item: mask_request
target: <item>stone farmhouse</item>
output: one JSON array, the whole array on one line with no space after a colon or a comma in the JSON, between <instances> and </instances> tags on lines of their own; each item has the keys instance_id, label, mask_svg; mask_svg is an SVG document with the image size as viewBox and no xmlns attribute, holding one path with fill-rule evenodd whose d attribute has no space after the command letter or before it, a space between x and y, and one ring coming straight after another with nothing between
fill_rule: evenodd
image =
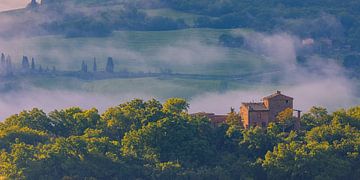
<instances>
[{"instance_id":1,"label":"stone farmhouse","mask_svg":"<svg viewBox=\"0 0 360 180\"><path fill-rule=\"evenodd\" d=\"M291 109L295 112L297 112L296 122L294 128L297 129L300 127L300 121L301 111L293 109L293 104L294 98L284 95L279 91L277 92L269 96L264 97L262 102L256 102L242 103L240 110L240 117L239 121L241 121L245 128L255 127L256 126L267 127L270 122L276 122L276 118L279 113L287 109ZM216 115L213 113L197 113L193 115L200 115L208 117L214 124L218 124L226 122L226 115Z\"/></svg>"}]
</instances>

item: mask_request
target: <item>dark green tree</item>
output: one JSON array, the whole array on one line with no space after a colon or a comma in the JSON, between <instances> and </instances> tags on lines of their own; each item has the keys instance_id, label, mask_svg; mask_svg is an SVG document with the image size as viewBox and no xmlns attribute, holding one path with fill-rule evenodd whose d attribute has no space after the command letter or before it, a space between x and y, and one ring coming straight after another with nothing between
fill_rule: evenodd
<instances>
[{"instance_id":1,"label":"dark green tree","mask_svg":"<svg viewBox=\"0 0 360 180\"><path fill-rule=\"evenodd\" d=\"M114 71L114 62L112 57L108 57L106 67L106 72L111 73L115 72Z\"/></svg>"},{"instance_id":2,"label":"dark green tree","mask_svg":"<svg viewBox=\"0 0 360 180\"><path fill-rule=\"evenodd\" d=\"M97 67L96 58L94 58L93 65L93 72L97 72Z\"/></svg>"},{"instance_id":3,"label":"dark green tree","mask_svg":"<svg viewBox=\"0 0 360 180\"><path fill-rule=\"evenodd\" d=\"M35 61L33 57L31 60L31 70L34 71L35 71Z\"/></svg>"}]
</instances>

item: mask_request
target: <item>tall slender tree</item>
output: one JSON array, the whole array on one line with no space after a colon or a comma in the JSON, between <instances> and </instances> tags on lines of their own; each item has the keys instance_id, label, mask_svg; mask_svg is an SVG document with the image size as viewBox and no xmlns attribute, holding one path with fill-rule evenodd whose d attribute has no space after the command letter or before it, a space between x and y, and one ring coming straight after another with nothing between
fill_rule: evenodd
<instances>
[{"instance_id":1,"label":"tall slender tree","mask_svg":"<svg viewBox=\"0 0 360 180\"><path fill-rule=\"evenodd\" d=\"M97 72L97 67L96 58L94 56L93 67L93 72Z\"/></svg>"},{"instance_id":2,"label":"tall slender tree","mask_svg":"<svg viewBox=\"0 0 360 180\"><path fill-rule=\"evenodd\" d=\"M88 72L88 67L86 63L84 62L86 61L82 61L81 71L84 72Z\"/></svg>"},{"instance_id":3,"label":"tall slender tree","mask_svg":"<svg viewBox=\"0 0 360 180\"><path fill-rule=\"evenodd\" d=\"M28 70L30 67L29 60L27 56L23 56L22 65L22 69L24 70Z\"/></svg>"},{"instance_id":4,"label":"tall slender tree","mask_svg":"<svg viewBox=\"0 0 360 180\"><path fill-rule=\"evenodd\" d=\"M114 71L114 65L113 58L112 57L108 57L106 68L106 72L111 73L115 72Z\"/></svg>"},{"instance_id":5,"label":"tall slender tree","mask_svg":"<svg viewBox=\"0 0 360 180\"><path fill-rule=\"evenodd\" d=\"M31 63L31 70L34 71L35 69L35 62L34 58L32 58Z\"/></svg>"},{"instance_id":6,"label":"tall slender tree","mask_svg":"<svg viewBox=\"0 0 360 180\"><path fill-rule=\"evenodd\" d=\"M5 64L6 58L5 59L5 54L3 53L1 53L1 64Z\"/></svg>"},{"instance_id":7,"label":"tall slender tree","mask_svg":"<svg viewBox=\"0 0 360 180\"><path fill-rule=\"evenodd\" d=\"M237 113L236 113L234 108L232 107L230 110L226 119L226 123L230 126L233 126L237 128L242 128L243 126L240 115Z\"/></svg>"},{"instance_id":8,"label":"tall slender tree","mask_svg":"<svg viewBox=\"0 0 360 180\"><path fill-rule=\"evenodd\" d=\"M11 57L9 54L6 59L6 75L12 75L13 74L12 63Z\"/></svg>"},{"instance_id":9,"label":"tall slender tree","mask_svg":"<svg viewBox=\"0 0 360 180\"><path fill-rule=\"evenodd\" d=\"M1 53L1 57L0 68L0 73L2 76L5 72L6 66L5 54L3 53Z\"/></svg>"}]
</instances>

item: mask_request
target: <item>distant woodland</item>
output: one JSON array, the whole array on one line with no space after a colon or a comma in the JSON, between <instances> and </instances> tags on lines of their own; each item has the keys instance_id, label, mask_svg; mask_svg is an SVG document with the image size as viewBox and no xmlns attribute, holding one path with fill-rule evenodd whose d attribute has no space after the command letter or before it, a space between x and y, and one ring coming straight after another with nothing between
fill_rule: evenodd
<instances>
[{"instance_id":1,"label":"distant woodland","mask_svg":"<svg viewBox=\"0 0 360 180\"><path fill-rule=\"evenodd\" d=\"M260 0L245 1L231 0L107 0L94 0L90 1L80 0L45 0L40 4L33 3L25 10L4 13L12 17L21 17L0 34L6 37L21 34L33 35L58 34L68 37L89 37L109 36L114 31L121 30L154 31L172 30L190 28L206 28L227 29L242 28L260 32L269 33L286 32L297 36L303 39L310 38L315 40L318 54L337 59L341 58L345 67L352 70L360 67L360 56L358 52L360 48L360 2L355 0L340 2L336 0L320 0L316 1L308 0L299 1L279 0L272 1ZM145 10L164 8L193 15L193 23L188 23L182 18L177 18L161 15L149 16ZM243 43L241 37L224 37L218 37L222 45L233 47L239 47Z\"/></svg>"},{"instance_id":2,"label":"distant woodland","mask_svg":"<svg viewBox=\"0 0 360 180\"><path fill-rule=\"evenodd\" d=\"M6 119L0 125L0 175L12 179L351 179L357 179L360 175L360 107L339 110L329 114L325 108L315 107L301 117L301 130L294 131L288 128L292 123L292 114L280 113L276 123L272 123L266 128L257 127L249 129L243 129L237 113L233 110L229 113L225 124L213 125L210 120L200 115L196 116L187 113L188 104L184 99L173 98L168 100L163 104L156 100L145 101L137 99L110 108L100 115L96 108L86 110L76 107L53 111L47 114L39 109L21 112Z\"/></svg>"}]
</instances>

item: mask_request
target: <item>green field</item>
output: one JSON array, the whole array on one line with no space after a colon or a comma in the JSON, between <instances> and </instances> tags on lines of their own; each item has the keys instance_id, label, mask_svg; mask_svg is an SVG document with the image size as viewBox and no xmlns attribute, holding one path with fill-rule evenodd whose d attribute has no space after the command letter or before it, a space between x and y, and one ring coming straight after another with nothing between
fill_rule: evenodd
<instances>
[{"instance_id":1,"label":"green field","mask_svg":"<svg viewBox=\"0 0 360 180\"><path fill-rule=\"evenodd\" d=\"M151 17L158 16L167 17L176 20L184 20L185 23L191 26L193 26L196 19L200 17L205 17L202 15L198 15L190 13L183 12L167 8L162 8L158 9L149 9L143 10L147 15Z\"/></svg>"},{"instance_id":2,"label":"green field","mask_svg":"<svg viewBox=\"0 0 360 180\"><path fill-rule=\"evenodd\" d=\"M257 85L260 85L255 83L251 85L234 81L232 82L226 82L226 88L223 87L224 82L215 80L200 80L168 79L146 78L122 79L115 79L95 81L85 81L73 78L30 78L27 82L32 84L39 88L51 90L67 90L81 92L88 92L102 94L111 94L115 95L132 93L137 94L146 94L160 99L164 99L176 96L189 99L194 96L207 92L220 93L232 89L248 89Z\"/></svg>"},{"instance_id":3,"label":"green field","mask_svg":"<svg viewBox=\"0 0 360 180\"><path fill-rule=\"evenodd\" d=\"M82 60L86 61L91 69L93 58L97 58L98 69L104 69L107 57L112 56L115 61L117 71L126 69L132 72L142 71L147 72L158 72L163 68L171 69L175 73L183 73L213 75L239 75L266 70L276 69L262 57L246 50L237 48L226 48L218 46L218 37L225 33L233 33L234 30L194 29L185 29L187 30L145 32L135 31L122 31L113 33L111 37L93 38L66 38L58 36L46 36L29 38L8 42L9 46L5 46L4 51L13 55L13 61L19 66L22 55L27 55L36 59L37 65L41 64L43 68L55 66L59 70L79 70ZM149 94L162 99L174 96L190 98L205 92L218 92L255 87L259 83L244 81L231 81L223 82L219 80L162 79L152 78L128 79L116 79L93 81L88 81L72 78L48 78L30 77L23 80L42 89L59 89L109 94L120 94L134 92Z\"/></svg>"},{"instance_id":4,"label":"green field","mask_svg":"<svg viewBox=\"0 0 360 180\"><path fill-rule=\"evenodd\" d=\"M97 58L98 69L104 69L107 56L113 56L117 72L126 69L131 72L141 71L146 72L158 72L163 68L171 69L175 73L201 74L208 75L246 75L244 74L279 70L262 56L240 48L226 48L218 45L218 38L221 34L230 33L235 33L239 31L247 31L242 29L233 30L221 29L187 29L172 31L121 31L113 33L111 37L93 38L66 38L58 36L46 36L29 38L9 42L8 49L4 48L4 52L15 54L13 61L19 64L22 54L34 57L43 68L56 66L58 70L80 70L81 61L85 60L91 69L93 58ZM58 77L54 78L44 77L30 77L23 79L26 83L42 89L57 90L67 90L119 96L131 93L136 97L140 94L144 94L161 99L172 97L181 97L189 99L200 96L205 93L222 93L235 90L262 91L272 91L276 89L283 89L294 86L296 82L278 82L275 76L269 75L258 80L249 80L246 76L241 80L235 81L213 80L200 80L169 78L165 79L151 78L125 79L114 79L89 81L73 78Z\"/></svg>"},{"instance_id":5,"label":"green field","mask_svg":"<svg viewBox=\"0 0 360 180\"><path fill-rule=\"evenodd\" d=\"M43 69L55 66L58 71L80 71L82 61L86 61L91 71L94 56L97 60L98 71L104 70L107 58L111 56L115 62L115 71L144 72L159 72L163 69L169 69L174 73L212 75L238 75L239 80L208 80L169 78L150 78L112 79L92 81L66 77L31 76L19 77L16 81L0 82L0 93L6 92L10 93L34 91L45 89L49 92L74 92L78 95L89 94L109 97L122 100L124 96L135 98L153 97L162 100L172 97L181 97L190 100L206 98L209 92L213 96L221 95L220 99L211 99L212 103L218 104L221 98L227 100L224 111L217 107L212 109L210 104L204 103L204 110L225 113L229 105L236 97L238 104L239 99L249 100L248 97L262 97L258 94L267 94L278 89L285 91L295 92L294 97L302 101L300 108L305 109L317 104L333 108L344 107L349 104L360 101L358 93L354 93L360 86L357 80L351 81L345 78L335 81L329 88L328 83L322 83L323 79L312 79L316 73L307 76L306 71L299 75L287 73L284 81L281 80L283 69L267 59L260 53L256 53L240 48L229 48L220 46L218 40L221 35L228 34L246 33L253 30L245 29L189 29L166 31L114 31L110 37L90 37L68 38L60 36L43 36L27 38L8 39L0 43L0 51L11 55L15 65L18 69L23 55L35 58L37 67L41 65ZM189 24L193 23L197 15L166 9L142 10L150 16L162 16L177 19L183 19ZM339 93L345 100L340 104L326 101ZM248 73L255 74L260 74L258 79L249 78ZM334 87L339 87L346 86L338 92L330 91ZM280 75L262 73L281 70ZM303 98L303 93L298 91L297 86L309 94ZM317 94L316 88L329 91ZM240 94L234 96L234 92L249 92L250 94ZM324 79L333 77L324 75ZM234 97L226 99L228 94ZM312 103L303 103L307 101ZM337 104L336 107L331 106Z\"/></svg>"},{"instance_id":6,"label":"green field","mask_svg":"<svg viewBox=\"0 0 360 180\"><path fill-rule=\"evenodd\" d=\"M152 32L141 32L127 31L115 32L112 36L103 38L65 38L57 36L45 36L26 39L9 42L9 47L16 46L16 49L5 47L4 51L11 54L15 54L14 61L19 63L22 55L27 55L35 58L44 67L48 66L50 67L55 66L59 69L64 70L76 70L80 68L81 61L86 60L90 65L95 56L98 60L99 68L103 68L107 57L112 56L115 60L117 69L120 70L126 68L130 71L157 71L161 68L170 68L174 72L208 74L240 74L255 70L260 70L267 65L262 58L250 52L240 49L234 48L230 49L217 46L218 37L224 33L231 33L231 30L195 29L189 29L185 30ZM209 53L214 53L207 55Z\"/></svg>"}]
</instances>

